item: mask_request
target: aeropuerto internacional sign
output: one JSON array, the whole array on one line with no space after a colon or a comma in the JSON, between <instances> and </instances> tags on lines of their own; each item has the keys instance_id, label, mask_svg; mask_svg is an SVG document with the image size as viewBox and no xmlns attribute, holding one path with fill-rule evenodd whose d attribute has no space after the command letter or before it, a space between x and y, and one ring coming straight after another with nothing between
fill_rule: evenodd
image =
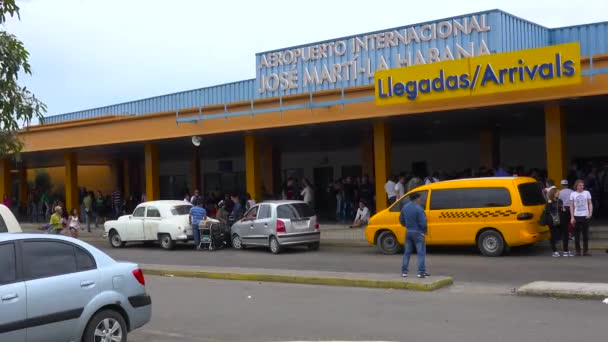
<instances>
[{"instance_id":1,"label":"aeropuerto internacional sign","mask_svg":"<svg viewBox=\"0 0 608 342\"><path fill-rule=\"evenodd\" d=\"M336 89L373 84L375 71L425 64L491 54L492 50L487 41L492 28L488 14L473 14L465 16L344 38L330 41L256 54L256 97L263 98L312 92L330 89Z\"/></svg>"},{"instance_id":2,"label":"aeropuerto internacional sign","mask_svg":"<svg viewBox=\"0 0 608 342\"><path fill-rule=\"evenodd\" d=\"M464 59L388 70L377 71L375 77L375 96L377 105L387 105L470 96L580 84L581 80L580 65L580 43L565 44Z\"/></svg>"}]
</instances>

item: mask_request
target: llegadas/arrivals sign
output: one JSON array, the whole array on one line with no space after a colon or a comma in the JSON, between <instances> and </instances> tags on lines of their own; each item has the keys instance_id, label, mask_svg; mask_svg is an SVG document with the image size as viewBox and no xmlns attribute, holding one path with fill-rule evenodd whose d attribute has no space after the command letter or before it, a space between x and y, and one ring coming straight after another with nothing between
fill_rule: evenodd
<instances>
[{"instance_id":1,"label":"llegadas/arrivals sign","mask_svg":"<svg viewBox=\"0 0 608 342\"><path fill-rule=\"evenodd\" d=\"M581 83L580 62L580 47L578 42L559 45L470 58L388 70L376 71L375 76L375 97L377 105L388 105L480 95L572 85Z\"/></svg>"}]
</instances>

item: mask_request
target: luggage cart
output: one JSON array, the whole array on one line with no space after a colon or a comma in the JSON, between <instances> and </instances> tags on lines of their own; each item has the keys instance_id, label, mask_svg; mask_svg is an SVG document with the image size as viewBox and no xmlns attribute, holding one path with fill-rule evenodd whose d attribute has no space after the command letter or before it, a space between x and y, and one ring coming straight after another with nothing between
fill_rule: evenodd
<instances>
[{"instance_id":1,"label":"luggage cart","mask_svg":"<svg viewBox=\"0 0 608 342\"><path fill-rule=\"evenodd\" d=\"M226 246L225 231L224 225L220 222L216 220L208 220L200 221L199 227L200 237L200 241L198 249L205 249L211 251L222 248Z\"/></svg>"}]
</instances>

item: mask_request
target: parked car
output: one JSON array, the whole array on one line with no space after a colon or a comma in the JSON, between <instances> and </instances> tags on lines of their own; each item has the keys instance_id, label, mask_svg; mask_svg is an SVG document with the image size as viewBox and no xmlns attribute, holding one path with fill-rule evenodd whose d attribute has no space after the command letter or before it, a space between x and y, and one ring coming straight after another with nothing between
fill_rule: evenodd
<instances>
[{"instance_id":1,"label":"parked car","mask_svg":"<svg viewBox=\"0 0 608 342\"><path fill-rule=\"evenodd\" d=\"M541 186L535 179L527 177L494 177L487 178L465 179L433 183L414 189L386 209L373 216L366 228L366 239L371 244L377 245L380 251L386 254L396 254L404 243L406 229L399 222L400 209L409 202L409 194L419 193L427 216L428 226L427 245L469 245L476 246L484 256L500 256L511 247L531 244L547 239L549 235L548 227L538 224L546 202Z\"/></svg>"},{"instance_id":2,"label":"parked car","mask_svg":"<svg viewBox=\"0 0 608 342\"><path fill-rule=\"evenodd\" d=\"M105 232L112 247L117 248L124 247L126 242L153 242L160 241L161 248L168 249L173 249L176 241L186 242L193 238L191 226L189 223L189 213L192 206L190 203L183 201L153 201L140 204L135 208L133 214L119 217L118 220L107 221L104 225Z\"/></svg>"},{"instance_id":3,"label":"parked car","mask_svg":"<svg viewBox=\"0 0 608 342\"><path fill-rule=\"evenodd\" d=\"M11 210L7 207L1 204L0 205L0 233L21 233L22 230L17 220Z\"/></svg>"},{"instance_id":4,"label":"parked car","mask_svg":"<svg viewBox=\"0 0 608 342\"><path fill-rule=\"evenodd\" d=\"M281 253L282 247L304 245L313 250L319 249L320 243L320 232L317 217L312 209L307 203L300 201L267 201L254 206L247 211L243 218L233 224L231 228L232 246L237 249L241 249L247 246L262 246L269 247L271 252L275 254Z\"/></svg>"},{"instance_id":5,"label":"parked car","mask_svg":"<svg viewBox=\"0 0 608 342\"><path fill-rule=\"evenodd\" d=\"M144 275L136 264L116 261L96 248L82 241L58 235L20 234L0 233L0 342L94 341L127 341L127 334L149 322L151 315L151 298L146 292Z\"/></svg>"}]
</instances>

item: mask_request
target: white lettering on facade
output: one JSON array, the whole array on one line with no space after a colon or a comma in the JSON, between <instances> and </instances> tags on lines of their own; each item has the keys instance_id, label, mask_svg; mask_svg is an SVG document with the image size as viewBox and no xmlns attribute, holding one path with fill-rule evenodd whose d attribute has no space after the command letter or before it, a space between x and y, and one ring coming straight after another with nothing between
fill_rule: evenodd
<instances>
[{"instance_id":1,"label":"white lettering on facade","mask_svg":"<svg viewBox=\"0 0 608 342\"><path fill-rule=\"evenodd\" d=\"M485 40L485 33L491 30L486 13L447 20L368 34L347 39L333 41L259 54L257 61L259 93L271 96L278 91L306 91L325 85L340 86L336 83L350 82L362 78L367 78L366 83L373 79L375 71L472 57L492 54ZM419 45L430 42L433 47L423 48ZM450 40L457 36L459 43ZM471 36L468 41L462 37Z\"/></svg>"}]
</instances>

